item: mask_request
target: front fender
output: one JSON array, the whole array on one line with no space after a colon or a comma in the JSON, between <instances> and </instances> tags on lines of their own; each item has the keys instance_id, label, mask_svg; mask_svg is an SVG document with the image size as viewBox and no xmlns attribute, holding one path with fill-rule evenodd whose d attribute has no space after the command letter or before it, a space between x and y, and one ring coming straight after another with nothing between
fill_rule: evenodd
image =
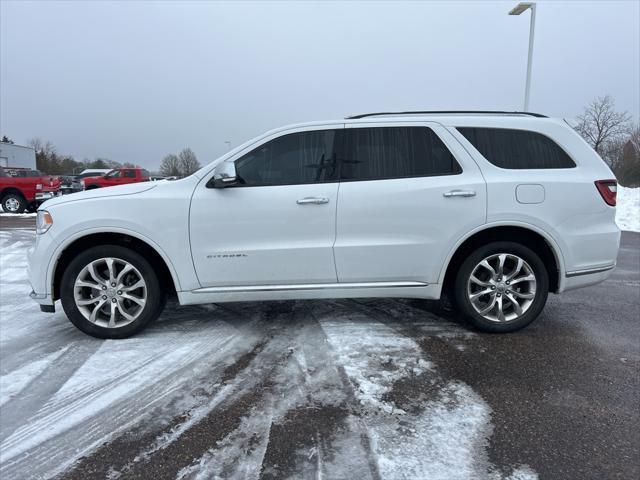
<instances>
[{"instance_id":1,"label":"front fender","mask_svg":"<svg viewBox=\"0 0 640 480\"><path fill-rule=\"evenodd\" d=\"M53 295L54 291L53 287L56 268L64 250L70 246L75 241L92 234L106 234L111 233L128 235L146 243L158 253L167 266L171 275L176 291L182 291L179 276L170 258L160 245L159 245L150 238L132 229L113 226L104 226L84 229L66 237L62 242L58 243L50 258L46 273L46 277L47 295Z\"/></svg>"}]
</instances>

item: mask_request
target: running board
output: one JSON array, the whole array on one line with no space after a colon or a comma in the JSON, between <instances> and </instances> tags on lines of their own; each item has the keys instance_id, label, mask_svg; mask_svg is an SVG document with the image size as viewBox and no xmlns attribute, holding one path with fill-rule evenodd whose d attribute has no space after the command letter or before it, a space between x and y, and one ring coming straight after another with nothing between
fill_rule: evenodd
<instances>
[{"instance_id":1,"label":"running board","mask_svg":"<svg viewBox=\"0 0 640 480\"><path fill-rule=\"evenodd\" d=\"M208 287L192 290L191 293L198 294L223 293L262 292L290 291L311 290L340 289L390 288L423 287L430 285L422 282L367 282L363 283L334 283L312 284L271 285L243 286Z\"/></svg>"}]
</instances>

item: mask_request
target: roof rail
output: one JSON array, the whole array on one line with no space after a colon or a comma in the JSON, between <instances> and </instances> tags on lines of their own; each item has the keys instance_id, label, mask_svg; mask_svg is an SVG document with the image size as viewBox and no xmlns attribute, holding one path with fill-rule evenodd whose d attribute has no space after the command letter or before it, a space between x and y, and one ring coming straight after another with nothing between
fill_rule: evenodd
<instances>
[{"instance_id":1,"label":"roof rail","mask_svg":"<svg viewBox=\"0 0 640 480\"><path fill-rule=\"evenodd\" d=\"M538 113L519 111L491 111L471 110L467 111L459 110L454 110L450 111L411 111L389 112L377 112L354 115L345 117L345 119L358 119L375 116L407 115L413 115L434 114L438 115L453 114L474 114L519 115L525 115L540 118L547 118L547 116Z\"/></svg>"}]
</instances>

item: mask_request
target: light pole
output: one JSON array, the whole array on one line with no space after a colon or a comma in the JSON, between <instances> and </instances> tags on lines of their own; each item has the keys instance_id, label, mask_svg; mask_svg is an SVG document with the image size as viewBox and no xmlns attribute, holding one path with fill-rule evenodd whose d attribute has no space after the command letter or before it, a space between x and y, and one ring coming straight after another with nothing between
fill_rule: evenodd
<instances>
[{"instance_id":1,"label":"light pole","mask_svg":"<svg viewBox=\"0 0 640 480\"><path fill-rule=\"evenodd\" d=\"M533 49L535 24L536 6L536 2L523 2L515 6L509 13L509 15L519 15L529 9L531 10L529 41L527 68L525 91L524 112L529 110L530 89Z\"/></svg>"}]
</instances>

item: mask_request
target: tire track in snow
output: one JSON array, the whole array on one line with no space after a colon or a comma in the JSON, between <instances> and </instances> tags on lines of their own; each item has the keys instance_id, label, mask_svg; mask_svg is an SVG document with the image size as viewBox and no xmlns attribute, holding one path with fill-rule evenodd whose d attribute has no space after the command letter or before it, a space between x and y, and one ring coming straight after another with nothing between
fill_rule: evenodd
<instances>
[{"instance_id":1,"label":"tire track in snow","mask_svg":"<svg viewBox=\"0 0 640 480\"><path fill-rule=\"evenodd\" d=\"M327 338L317 319L332 313L331 304L319 301L302 303L306 308L302 321L306 321L305 329L297 340L296 352L292 358L296 363L290 367L298 370L297 383L298 398L290 401L290 405L281 406L278 417L271 429L268 446L262 466L261 478L333 478L351 471L349 477L363 479L379 479L379 473L370 448L370 441L360 418L360 410L351 384L348 380L342 365L335 363L327 346ZM290 384L293 375L287 377ZM335 470L334 465L341 465Z\"/></svg>"},{"instance_id":2,"label":"tire track in snow","mask_svg":"<svg viewBox=\"0 0 640 480\"><path fill-rule=\"evenodd\" d=\"M0 458L0 464L8 458L6 449L11 447L6 440L17 430L22 426L25 420L30 421L45 404L84 363L100 347L101 341L82 344L72 344L48 366L21 391L19 396L2 406L2 418L0 432L0 444L2 451Z\"/></svg>"},{"instance_id":3,"label":"tire track in snow","mask_svg":"<svg viewBox=\"0 0 640 480\"><path fill-rule=\"evenodd\" d=\"M391 445L392 455L385 455L381 463L381 469L393 476L396 469L405 468L402 478L485 478L493 480L504 479L524 480L537 478L537 474L524 464L510 469L510 473L503 473L488 461L487 449L488 439L492 433L491 410L488 404L467 385L461 382L442 378L433 365L433 378L427 379L424 374L398 378L387 392L379 398L384 402L394 404L409 415L408 420L404 422L415 442L409 441L411 448L418 446L423 453L422 458L416 450L411 456L413 465L409 466L401 460L407 449L407 442L400 439L396 445ZM421 310L396 300L378 299L369 301L348 300L341 303L347 306L355 306L360 312L381 322L388 329L404 336L413 343L415 349L423 353L429 351L409 339L417 333L426 336L432 335L443 341L452 342L458 350L460 337L468 339L473 336L454 324L444 324L434 332L430 325L425 329L421 323L415 321L415 314L425 315ZM419 439L419 430L429 431L429 439ZM395 447L402 448L402 452L394 451Z\"/></svg>"},{"instance_id":4,"label":"tire track in snow","mask_svg":"<svg viewBox=\"0 0 640 480\"><path fill-rule=\"evenodd\" d=\"M198 447L190 444L190 437L197 437L194 445L202 444L199 448L210 448L206 426L216 419L216 413L228 409L246 409L251 402L248 394L257 383L266 381L264 375L258 374L269 366L269 361L264 361L266 345L273 341L278 325L266 325L267 335L258 333L257 327L261 320L271 320L277 317L280 306L276 304L262 312L246 311L233 305L220 311L215 305L204 306L204 310L217 312L236 328L240 337L254 337L255 341L249 350L239 355L229 355L210 362L198 380L191 383L199 395L198 402L193 402L189 405L182 404L182 410L174 409L172 417L161 426L140 426L136 429L136 439L130 439L128 435L113 436L112 440L81 461L65 474L65 478L85 478L86 472L95 472L97 468L105 475L103 458L108 458L111 465L110 477L143 478L160 460L165 467L158 475L168 478L200 456L191 453L191 447L187 453L181 450L190 445L197 451ZM179 452L175 455L170 455L170 460L177 459L179 466L166 466L172 463L162 460L168 452ZM255 362L260 368L253 368L249 374L244 371L259 355L263 359ZM271 357L282 354L283 347L272 347ZM211 430L212 435L218 435Z\"/></svg>"},{"instance_id":5,"label":"tire track in snow","mask_svg":"<svg viewBox=\"0 0 640 480\"><path fill-rule=\"evenodd\" d=\"M279 367L291 355L288 344L286 331L274 333L273 329L283 330L280 324L272 325L268 340L248 362L242 358L238 360L241 365L247 363L246 368L238 368L234 365L227 371L235 375L232 380L227 376L229 383L221 387L208 404L190 413L185 422L164 433L145 451L138 454L135 460L122 471L116 473L115 477L128 478L141 478L172 479L201 458L211 449L238 430L248 417L258 432L269 429L269 413L271 409L269 393L274 381L274 377ZM236 441L242 443L246 441L251 444L259 443L259 438L248 439L241 435ZM244 457L245 464L251 460L251 455ZM251 412L257 412L259 416L253 416Z\"/></svg>"},{"instance_id":6,"label":"tire track in snow","mask_svg":"<svg viewBox=\"0 0 640 480\"><path fill-rule=\"evenodd\" d=\"M335 365L328 355L325 337L314 317L318 309L326 310L331 308L324 302L289 302L290 308L287 330L282 332L283 348L293 353L274 370L273 383L262 399L242 420L235 430L229 433L198 460L180 471L177 478L201 479L218 478L320 478L324 475L334 479L336 473L325 465L325 460L340 458L341 465L354 473L353 478L380 478L371 471L367 453L353 438L357 439L364 433L353 411L353 394L350 384L341 378L340 367Z\"/></svg>"},{"instance_id":7,"label":"tire track in snow","mask_svg":"<svg viewBox=\"0 0 640 480\"><path fill-rule=\"evenodd\" d=\"M182 388L203 368L210 367L222 355L251 342L253 337L249 334L239 335L236 329L223 322L200 323L200 328L186 332L179 328L177 332L166 331L173 327L171 322L157 329L151 327L147 334L124 341L107 341L49 400L29 422L19 429L2 444L3 460L0 472L18 472L28 466L21 461L27 451L32 463L37 458L41 463L39 467L42 472L60 471L81 455L86 454L113 436L134 425L150 409L160 404L166 404L182 395Z\"/></svg>"}]
</instances>

